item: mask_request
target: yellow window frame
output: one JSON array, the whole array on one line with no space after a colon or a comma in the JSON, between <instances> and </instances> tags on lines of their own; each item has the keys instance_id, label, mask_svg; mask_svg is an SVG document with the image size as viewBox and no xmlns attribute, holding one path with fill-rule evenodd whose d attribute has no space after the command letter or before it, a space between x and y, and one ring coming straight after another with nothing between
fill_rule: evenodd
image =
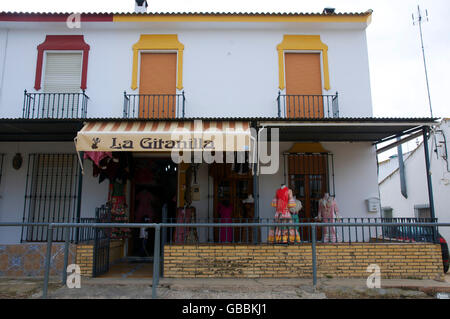
<instances>
[{"instance_id":1,"label":"yellow window frame","mask_svg":"<svg viewBox=\"0 0 450 319\"><path fill-rule=\"evenodd\" d=\"M177 50L177 89L181 90L183 87L182 77L183 63L183 55L184 45L178 41L178 37L177 34L141 34L139 41L132 46L133 52L132 80L131 88L134 90L138 88L138 77L139 55L139 51L148 50Z\"/></svg>"},{"instance_id":2,"label":"yellow window frame","mask_svg":"<svg viewBox=\"0 0 450 319\"><path fill-rule=\"evenodd\" d=\"M285 66L284 55L285 51L290 50L302 50L321 51L322 53L323 74L324 82L324 86L325 90L330 90L329 70L328 63L328 46L322 42L319 35L284 35L281 43L277 45L278 56L279 70L279 87L281 90L285 89Z\"/></svg>"}]
</instances>

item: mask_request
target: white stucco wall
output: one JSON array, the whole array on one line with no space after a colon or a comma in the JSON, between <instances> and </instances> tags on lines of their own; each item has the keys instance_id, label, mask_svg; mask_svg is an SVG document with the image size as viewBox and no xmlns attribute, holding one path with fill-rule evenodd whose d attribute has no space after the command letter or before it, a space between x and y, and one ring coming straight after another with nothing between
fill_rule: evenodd
<instances>
[{"instance_id":1,"label":"white stucco wall","mask_svg":"<svg viewBox=\"0 0 450 319\"><path fill-rule=\"evenodd\" d=\"M375 213L368 213L365 199L372 197L378 197L377 168L375 154L375 150L371 143L322 143L323 147L334 154L334 167L336 195L336 200L342 217L362 217L369 218L380 217ZM260 215L261 218L273 218L275 213L274 208L270 205L276 191L284 180L284 175L283 156L278 157L280 165L276 173L272 175L260 175L259 180L259 189L260 195L259 199ZM198 180L200 184L201 201L193 201L192 206L196 207L197 218L202 219L208 218L213 218L213 180L210 181L210 203L208 212L208 168L207 164L201 164L198 175ZM293 143L280 143L280 154L288 150L292 147ZM207 237L206 229L199 228L198 233L201 240ZM263 242L267 237L267 229L263 229L261 234Z\"/></svg>"},{"instance_id":2,"label":"white stucco wall","mask_svg":"<svg viewBox=\"0 0 450 319\"><path fill-rule=\"evenodd\" d=\"M0 153L6 154L4 160L2 178L0 184L0 222L21 222L23 218L25 195L25 187L26 183L29 154L34 153L75 153L73 143L6 143L4 142L0 144ZM91 217L95 216L95 208L105 203L107 199L108 189L108 183L104 181L103 183L99 184L98 179L92 176L92 161L85 160L82 190L81 213L81 217ZM5 244L12 243L20 243L21 227L0 227L0 242ZM19 170L15 170L12 166L12 160L17 152L21 152L23 159L23 164Z\"/></svg>"},{"instance_id":3,"label":"white stucco wall","mask_svg":"<svg viewBox=\"0 0 450 319\"><path fill-rule=\"evenodd\" d=\"M186 96L186 117L269 117L277 115L278 71L278 58L276 47L282 40L284 34L320 35L322 42L328 45L329 73L331 89L322 94L334 94L339 91L340 117L372 117L367 47L364 27L357 25L307 24L190 23L158 23L113 25L109 23L94 24L84 23L82 29L68 30L62 23L31 24L23 23L9 24L2 22L0 26L0 75L4 70L4 80L0 98L0 118L16 118L22 116L23 100L23 90L33 91L36 67L37 46L44 41L46 35L83 34L85 40L90 46L86 93L90 98L88 105L88 117L123 117L123 92L136 93L131 90L132 58L132 45L138 41L141 34L178 34L178 40L184 44L183 83ZM368 216L364 200L369 197L378 197L375 152L370 143L323 143L324 147L334 153L336 197L342 216ZM0 143L0 152L7 153L0 188L0 221L16 221L22 219L28 154L34 152L74 152L73 143L19 143L24 162L21 170L15 171L11 166L11 160L17 150L17 143ZM98 184L98 180L92 177L92 164L86 161L83 183L82 216L94 215L94 208L106 202L107 192L107 183ZM272 218L274 213L270 203L275 190L284 178L282 165L276 175L260 176L260 217ZM194 203L199 219L208 215L207 165L202 164L199 173L201 200ZM0 230L0 242L20 242L20 229ZM2 48L6 48L6 67L1 70ZM280 151L288 150L293 143L282 143ZM6 28L9 28L8 46L1 46L6 40ZM213 212L210 204L210 217Z\"/></svg>"},{"instance_id":4,"label":"white stucco wall","mask_svg":"<svg viewBox=\"0 0 450 319\"><path fill-rule=\"evenodd\" d=\"M370 197L378 197L378 188L376 180L377 172L374 147L369 143L341 143L322 143L323 147L334 155L334 175L336 200L342 217L380 217L375 214L367 212L365 200ZM260 217L265 218L273 218L275 212L273 208L270 204L275 194L275 192L284 181L284 176L283 157L280 155L280 166L276 175L260 175ZM280 143L280 153L289 150L293 143Z\"/></svg>"},{"instance_id":5,"label":"white stucco wall","mask_svg":"<svg viewBox=\"0 0 450 319\"><path fill-rule=\"evenodd\" d=\"M399 155L396 154L392 155L387 159L379 163L378 177L378 181L380 182L385 179L388 175L392 174L399 166L398 160L398 156ZM409 157L410 153L411 152L406 152L408 153L403 153L403 158L404 160Z\"/></svg>"},{"instance_id":6,"label":"white stucco wall","mask_svg":"<svg viewBox=\"0 0 450 319\"><path fill-rule=\"evenodd\" d=\"M367 48L365 29L345 28L335 30L323 24L317 27L305 24L283 25L225 24L208 23L192 25L184 23L165 23L123 28L109 28L107 23L92 27L85 23L81 29L67 29L56 23L51 26L25 27L21 24L10 24L5 73L4 93L0 100L0 117L21 117L23 105L23 91L33 92L38 45L45 41L45 35L83 34L85 40L90 46L86 94L89 96L88 117L121 117L123 110L123 92L134 93L131 89L132 57L132 45L138 41L141 34L178 34L179 41L184 44L183 84L186 96L186 117L223 116L277 116L276 98L278 91L278 58L276 47L282 40L284 34L306 34L320 35L322 42L328 45L329 68L331 89L322 94L339 94L340 116L345 117L364 117L372 115ZM3 38L5 23L0 25L0 44Z\"/></svg>"},{"instance_id":7,"label":"white stucco wall","mask_svg":"<svg viewBox=\"0 0 450 319\"><path fill-rule=\"evenodd\" d=\"M400 191L400 183L398 170L380 184L381 203L383 207L389 207L393 208L393 217L415 217L414 205L428 205L429 203L423 143L417 150L412 153L410 157L405 160L405 175L408 198L404 198ZM446 162L442 157L444 148L439 146L439 159L435 156L433 139L428 141L431 158L431 173L434 203L435 209L435 214L439 222L447 223L450 222L450 174L447 170ZM450 152L450 120L444 120L440 126L447 138L447 146ZM446 227L438 229L442 236L450 243L450 228ZM439 134L435 136L438 142L443 141L443 139Z\"/></svg>"},{"instance_id":8,"label":"white stucco wall","mask_svg":"<svg viewBox=\"0 0 450 319\"><path fill-rule=\"evenodd\" d=\"M0 100L1 100L3 84L4 82L4 71L6 63L6 57L8 42L9 35L9 31L4 29L0 29Z\"/></svg>"},{"instance_id":9,"label":"white stucco wall","mask_svg":"<svg viewBox=\"0 0 450 319\"><path fill-rule=\"evenodd\" d=\"M378 196L374 150L370 143L323 143L323 147L334 154L334 166L336 198L342 217L378 217L366 210L365 199ZM6 153L3 169L3 174L0 185L0 221L5 222L21 221L23 217L24 200L28 158L29 153L74 153L73 143L0 143L0 152ZM105 181L99 184L98 179L92 176L92 164L91 160L84 160L84 169L81 213L82 217L94 216L95 208L105 203L107 199L108 189L108 183ZM280 155L280 165L276 174L272 175L261 175L259 180L260 198L260 218L273 218L274 211L270 204L276 190L284 180L283 159ZM201 200L193 202L199 219L213 217L213 180L209 184L211 197L208 199L208 165L203 163L198 172L198 181L200 185L200 194ZM0 228L0 243L20 243L20 228ZM12 166L12 158L18 150L22 154L24 161L21 169L15 170ZM280 143L280 154L292 147L292 143ZM206 229L198 229L200 239L206 238ZM208 200L210 201L208 211ZM266 234L262 233L264 239Z\"/></svg>"}]
</instances>

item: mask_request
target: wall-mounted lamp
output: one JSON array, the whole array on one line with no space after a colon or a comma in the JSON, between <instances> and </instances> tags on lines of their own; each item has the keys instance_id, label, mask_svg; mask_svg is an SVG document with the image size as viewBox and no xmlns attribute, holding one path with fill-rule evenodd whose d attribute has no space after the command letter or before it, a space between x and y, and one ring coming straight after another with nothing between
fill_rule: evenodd
<instances>
[{"instance_id":1,"label":"wall-mounted lamp","mask_svg":"<svg viewBox=\"0 0 450 319\"><path fill-rule=\"evenodd\" d=\"M23 161L23 159L21 153L16 153L16 155L14 156L12 164L14 169L19 170L21 168Z\"/></svg>"}]
</instances>

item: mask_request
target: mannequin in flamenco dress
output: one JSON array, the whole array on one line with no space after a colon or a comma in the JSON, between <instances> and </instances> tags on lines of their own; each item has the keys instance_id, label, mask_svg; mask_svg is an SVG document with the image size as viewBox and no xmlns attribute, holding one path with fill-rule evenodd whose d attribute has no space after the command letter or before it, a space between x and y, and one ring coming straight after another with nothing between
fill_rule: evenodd
<instances>
[{"instance_id":1,"label":"mannequin in flamenco dress","mask_svg":"<svg viewBox=\"0 0 450 319\"><path fill-rule=\"evenodd\" d=\"M276 211L274 221L276 223L285 223L287 224L292 223L292 216L288 208L292 208L296 206L296 204L293 197L292 192L286 185L282 185L276 192L275 198L272 201L272 207L276 207ZM275 243L288 243L300 242L300 237L297 231L292 227L277 227L269 229L268 242Z\"/></svg>"},{"instance_id":2,"label":"mannequin in flamenco dress","mask_svg":"<svg viewBox=\"0 0 450 319\"><path fill-rule=\"evenodd\" d=\"M220 223L231 223L232 221L232 216L233 208L232 204L228 203L230 202L226 200L222 202L220 202L218 207L220 219ZM220 241L221 243L232 242L233 236L233 228L231 227L220 227Z\"/></svg>"},{"instance_id":3,"label":"mannequin in flamenco dress","mask_svg":"<svg viewBox=\"0 0 450 319\"><path fill-rule=\"evenodd\" d=\"M318 218L322 220L323 222L328 223L334 223L336 218L338 218L338 208L335 199L327 193L325 193L323 198L319 201ZM323 242L336 242L336 230L334 226L330 226L326 227L322 227L323 231Z\"/></svg>"},{"instance_id":4,"label":"mannequin in flamenco dress","mask_svg":"<svg viewBox=\"0 0 450 319\"><path fill-rule=\"evenodd\" d=\"M296 196L294 196L293 199L295 203L295 206L288 209L291 213L292 217L292 222L295 223L300 223L300 218L299 216L301 208L302 210L302 205L301 201L296 198ZM297 237L297 233L299 236L299 226L294 226L295 231Z\"/></svg>"}]
</instances>

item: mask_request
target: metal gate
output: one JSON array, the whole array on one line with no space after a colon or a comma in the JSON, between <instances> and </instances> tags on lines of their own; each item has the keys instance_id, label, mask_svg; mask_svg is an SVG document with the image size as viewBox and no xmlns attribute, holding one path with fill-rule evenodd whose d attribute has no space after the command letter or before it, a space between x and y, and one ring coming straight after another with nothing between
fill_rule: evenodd
<instances>
[{"instance_id":1,"label":"metal gate","mask_svg":"<svg viewBox=\"0 0 450 319\"><path fill-rule=\"evenodd\" d=\"M95 228L93 259L93 277L99 276L109 271L109 258L110 244L111 228ZM106 223L111 222L111 208L107 205L103 205L96 209L96 223Z\"/></svg>"}]
</instances>

